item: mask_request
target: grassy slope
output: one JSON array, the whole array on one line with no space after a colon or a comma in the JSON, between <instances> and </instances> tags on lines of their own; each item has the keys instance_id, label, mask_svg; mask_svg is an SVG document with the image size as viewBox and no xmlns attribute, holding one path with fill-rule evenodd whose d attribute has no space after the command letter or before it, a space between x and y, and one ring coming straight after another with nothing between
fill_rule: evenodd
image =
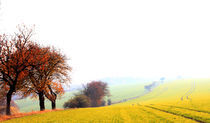
<instances>
[{"instance_id":1,"label":"grassy slope","mask_svg":"<svg viewBox=\"0 0 210 123\"><path fill-rule=\"evenodd\" d=\"M141 95L144 91L144 87L145 83L134 83L130 84L116 85L110 87L111 98L112 102L116 102L121 101L121 100L130 98L135 97Z\"/></svg>"},{"instance_id":2,"label":"grassy slope","mask_svg":"<svg viewBox=\"0 0 210 123\"><path fill-rule=\"evenodd\" d=\"M131 83L133 84L128 84L116 85L110 86L110 88L111 98L112 102L122 101L121 100L133 97L138 96L142 93L143 93L144 89L144 83ZM39 103L37 99L25 98L27 99L17 100L16 103L17 103L19 107L21 112L22 112L39 111ZM73 96L73 94L77 92L78 91L70 91L72 92L67 92L63 95L61 99L57 100L57 108L63 108L63 104ZM47 109L51 109L51 104L47 99L46 103L46 107Z\"/></svg>"},{"instance_id":3,"label":"grassy slope","mask_svg":"<svg viewBox=\"0 0 210 123\"><path fill-rule=\"evenodd\" d=\"M110 106L98 108L73 109L61 111L51 112L43 114L39 114L15 119L7 121L5 122L28 122L32 121L37 122L84 122L127 122L125 123L132 122L190 122L188 123L197 122L210 122L210 79L199 79L195 80L179 80L174 82L162 84L162 85L156 88L150 93L144 96L137 99L131 100L124 103L117 104ZM190 90L192 90L187 99L186 94ZM180 99L184 96L183 100Z\"/></svg>"},{"instance_id":4,"label":"grassy slope","mask_svg":"<svg viewBox=\"0 0 210 123\"><path fill-rule=\"evenodd\" d=\"M15 101L19 107L21 112L25 112L38 111L39 109L39 101L37 99L25 98L27 99L17 100ZM73 92L74 93L77 91L73 91L71 92L66 92L64 96L63 94L63 97L57 100L57 108L62 108L64 102L66 102L69 98L73 96ZM51 103L50 101L46 100L45 103L46 109L50 109Z\"/></svg>"},{"instance_id":5,"label":"grassy slope","mask_svg":"<svg viewBox=\"0 0 210 123\"><path fill-rule=\"evenodd\" d=\"M210 111L210 79L197 79L195 80L179 80L167 83L164 84L159 87L155 88L152 92L140 98L128 101L129 102L118 104L119 105L127 105L135 103L144 104L160 104L177 105L186 107L197 108ZM182 101L181 98L181 97L184 97ZM192 91L191 93L187 93L190 91ZM187 100L187 96L185 95L189 95Z\"/></svg>"}]
</instances>

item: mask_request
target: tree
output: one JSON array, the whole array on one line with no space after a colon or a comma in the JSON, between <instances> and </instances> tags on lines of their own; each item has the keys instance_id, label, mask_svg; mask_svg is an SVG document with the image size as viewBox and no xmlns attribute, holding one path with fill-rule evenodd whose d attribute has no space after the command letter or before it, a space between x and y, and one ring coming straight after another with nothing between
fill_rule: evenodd
<instances>
[{"instance_id":1,"label":"tree","mask_svg":"<svg viewBox=\"0 0 210 123\"><path fill-rule=\"evenodd\" d=\"M0 81L0 104L1 104L5 103L6 99L6 90L5 85L4 87L2 83L4 83Z\"/></svg>"},{"instance_id":2,"label":"tree","mask_svg":"<svg viewBox=\"0 0 210 123\"><path fill-rule=\"evenodd\" d=\"M35 56L40 58L41 59L35 62L38 64L32 65L30 69L26 69L29 71L27 71L28 73L24 80L24 81L28 83L20 90L23 92L23 96L26 96L31 94L32 93L37 93L39 97L40 106L40 110L44 110L45 109L44 102L44 93L43 89L45 86L46 81L44 79L43 81L43 76L39 74L41 70L43 70L44 69L46 64L47 64L47 60L49 59L48 51L49 53L49 47L42 47L39 45L34 43L30 45L34 49L30 52L38 52L34 54Z\"/></svg>"},{"instance_id":3,"label":"tree","mask_svg":"<svg viewBox=\"0 0 210 123\"><path fill-rule=\"evenodd\" d=\"M27 85L27 81L24 81L24 77L28 76L28 71L32 66L36 65L36 61L42 61L42 58L35 54L39 54L39 52L33 49L34 47L30 44L32 43L30 39L32 35L33 30L24 26L17 29L19 29L18 33L15 33L15 35L9 36L4 34L0 36L0 80L2 85L6 87L7 91L6 98L7 98L6 113L7 115L11 115L10 108L10 104L12 96L12 94L22 88L26 85Z\"/></svg>"},{"instance_id":4,"label":"tree","mask_svg":"<svg viewBox=\"0 0 210 123\"><path fill-rule=\"evenodd\" d=\"M160 79L161 83L163 83L165 79L165 77L161 77Z\"/></svg>"},{"instance_id":5,"label":"tree","mask_svg":"<svg viewBox=\"0 0 210 123\"><path fill-rule=\"evenodd\" d=\"M64 92L64 88L63 90L62 84L63 84L70 81L67 80L69 80L68 73L71 69L66 63L66 57L59 52L53 48L45 47L40 47L39 45L38 49L43 51L39 51L42 52L43 52L43 56L45 59L44 63L42 63L38 66L33 66L31 70L29 71L29 75L27 81L30 81L31 85L28 86L27 90L23 90L23 91L25 95L29 95L32 93L34 97L38 96L39 98L40 111L45 110L45 103L44 105L45 97L46 97L51 101L52 105L52 109L54 109L56 108L56 104L57 94L62 95Z\"/></svg>"},{"instance_id":6,"label":"tree","mask_svg":"<svg viewBox=\"0 0 210 123\"><path fill-rule=\"evenodd\" d=\"M53 48L51 52L49 53L50 55L50 59L48 59L48 63L46 69L44 73L48 81L51 81L51 83L48 83L47 87L45 91L45 93L46 97L50 100L52 105L52 109L55 109L56 107L56 101L58 93L60 95L62 95L64 92L64 88L63 90L62 84L64 84L68 82L70 82L68 74L69 71L71 71L71 67L68 66L66 62L66 60L67 60L65 55L63 55L59 52Z\"/></svg>"},{"instance_id":7,"label":"tree","mask_svg":"<svg viewBox=\"0 0 210 123\"><path fill-rule=\"evenodd\" d=\"M4 87L0 87L0 115L1 115L5 114L6 104L6 92ZM11 101L11 112L14 113L18 113L19 111L19 109L17 105L14 101Z\"/></svg>"},{"instance_id":8,"label":"tree","mask_svg":"<svg viewBox=\"0 0 210 123\"><path fill-rule=\"evenodd\" d=\"M45 95L51 102L51 106L53 110L56 109L56 105L57 93L54 92L51 86L52 85L48 85L48 89L50 90L46 91L45 90ZM58 91L56 92L63 93L64 93L63 87L62 89L58 89Z\"/></svg>"},{"instance_id":9,"label":"tree","mask_svg":"<svg viewBox=\"0 0 210 123\"><path fill-rule=\"evenodd\" d=\"M51 101L51 106L53 110L56 109L56 101L58 93L60 96L64 94L64 90L61 84L58 83L54 84L56 83L50 85L46 85L49 87L47 89L46 87L45 93L44 93L47 98ZM58 84L60 85L57 85ZM57 86L54 86L55 85Z\"/></svg>"},{"instance_id":10,"label":"tree","mask_svg":"<svg viewBox=\"0 0 210 123\"><path fill-rule=\"evenodd\" d=\"M101 106L105 106L106 105L106 101L104 100L101 101Z\"/></svg>"},{"instance_id":11,"label":"tree","mask_svg":"<svg viewBox=\"0 0 210 123\"><path fill-rule=\"evenodd\" d=\"M89 83L86 83L88 84L83 86L84 89L82 93L88 97L89 97L91 102L91 106L94 107L100 106L104 96L108 96L109 95L109 91L108 88L107 83L106 83L99 81L93 81Z\"/></svg>"},{"instance_id":12,"label":"tree","mask_svg":"<svg viewBox=\"0 0 210 123\"><path fill-rule=\"evenodd\" d=\"M88 97L82 94L78 94L80 95L74 95L76 96L66 102L65 103L63 106L65 108L80 108L89 107L90 105L90 101Z\"/></svg>"},{"instance_id":13,"label":"tree","mask_svg":"<svg viewBox=\"0 0 210 123\"><path fill-rule=\"evenodd\" d=\"M155 80L154 82L148 85L145 85L144 88L149 91L150 91L157 86L157 82Z\"/></svg>"}]
</instances>

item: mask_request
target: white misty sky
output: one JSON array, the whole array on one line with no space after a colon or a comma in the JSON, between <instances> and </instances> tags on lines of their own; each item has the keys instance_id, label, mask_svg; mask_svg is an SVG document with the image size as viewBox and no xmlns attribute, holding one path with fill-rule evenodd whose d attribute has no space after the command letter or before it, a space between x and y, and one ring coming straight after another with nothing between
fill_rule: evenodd
<instances>
[{"instance_id":1,"label":"white misty sky","mask_svg":"<svg viewBox=\"0 0 210 123\"><path fill-rule=\"evenodd\" d=\"M69 63L73 68L72 77L74 83L86 82L106 77L120 77L124 76L141 77L178 76L176 75L202 77L209 77L210 73L210 0L204 0L136 0L1 0L0 13L0 26L1 32L14 32L17 24L36 24L36 38L43 44L48 44L53 45L59 48L70 58Z\"/></svg>"}]
</instances>

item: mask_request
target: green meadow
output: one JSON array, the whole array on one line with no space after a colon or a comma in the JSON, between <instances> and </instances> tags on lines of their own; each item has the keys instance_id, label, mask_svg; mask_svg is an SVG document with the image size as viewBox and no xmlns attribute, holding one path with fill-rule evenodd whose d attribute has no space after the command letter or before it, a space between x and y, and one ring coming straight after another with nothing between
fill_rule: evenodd
<instances>
[{"instance_id":1,"label":"green meadow","mask_svg":"<svg viewBox=\"0 0 210 123\"><path fill-rule=\"evenodd\" d=\"M109 97L105 97L105 101L106 100L109 98L110 98L113 103L116 102L122 101L126 99L132 98L141 95L144 91L144 87L145 83L130 83L132 84L127 83L129 84L116 85L112 85L109 87L110 93L111 96ZM17 103L19 107L21 112L39 111L39 103L38 99L25 98L27 99L17 100L16 99L16 103ZM63 104L67 101L72 97L74 96L74 94L78 92L78 90L74 90L74 91L67 92L61 97L57 100L57 108L61 109L62 107L63 109ZM51 109L51 102L46 99L45 104L46 102L46 109Z\"/></svg>"}]
</instances>

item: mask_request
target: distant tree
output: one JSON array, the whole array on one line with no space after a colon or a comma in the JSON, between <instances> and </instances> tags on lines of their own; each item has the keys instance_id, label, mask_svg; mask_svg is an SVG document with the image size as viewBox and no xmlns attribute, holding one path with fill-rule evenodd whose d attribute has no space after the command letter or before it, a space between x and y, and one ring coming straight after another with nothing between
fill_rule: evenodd
<instances>
[{"instance_id":1,"label":"distant tree","mask_svg":"<svg viewBox=\"0 0 210 123\"><path fill-rule=\"evenodd\" d=\"M161 77L160 80L163 84L163 81L164 83L165 77Z\"/></svg>"},{"instance_id":2,"label":"distant tree","mask_svg":"<svg viewBox=\"0 0 210 123\"><path fill-rule=\"evenodd\" d=\"M145 85L144 88L149 91L150 91L155 87L157 86L157 82L155 80L154 82L148 85Z\"/></svg>"},{"instance_id":3,"label":"distant tree","mask_svg":"<svg viewBox=\"0 0 210 123\"><path fill-rule=\"evenodd\" d=\"M152 86L150 85L145 85L144 87L145 89L150 91Z\"/></svg>"},{"instance_id":4,"label":"distant tree","mask_svg":"<svg viewBox=\"0 0 210 123\"><path fill-rule=\"evenodd\" d=\"M106 101L104 100L101 101L101 106L105 106L106 105Z\"/></svg>"},{"instance_id":5,"label":"distant tree","mask_svg":"<svg viewBox=\"0 0 210 123\"><path fill-rule=\"evenodd\" d=\"M63 106L65 108L80 108L89 107L90 105L90 101L88 97L84 95L80 94L81 95L74 95L76 96L66 102L65 103Z\"/></svg>"},{"instance_id":6,"label":"distant tree","mask_svg":"<svg viewBox=\"0 0 210 123\"><path fill-rule=\"evenodd\" d=\"M111 99L108 99L107 103L108 101L108 105L111 105Z\"/></svg>"},{"instance_id":7,"label":"distant tree","mask_svg":"<svg viewBox=\"0 0 210 123\"><path fill-rule=\"evenodd\" d=\"M109 95L109 91L108 88L107 83L105 83L101 81L91 81L93 82L87 83L87 84L83 86L83 94L90 98L91 104L92 107L96 107L100 106L102 101L104 97L104 96L108 96Z\"/></svg>"}]
</instances>

